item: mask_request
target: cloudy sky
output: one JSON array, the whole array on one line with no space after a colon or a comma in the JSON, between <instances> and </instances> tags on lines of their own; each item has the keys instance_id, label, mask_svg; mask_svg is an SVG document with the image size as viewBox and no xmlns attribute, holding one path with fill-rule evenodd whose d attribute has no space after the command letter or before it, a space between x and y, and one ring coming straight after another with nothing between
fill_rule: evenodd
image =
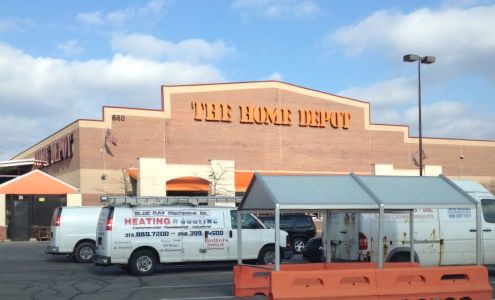
<instances>
[{"instance_id":1,"label":"cloudy sky","mask_svg":"<svg viewBox=\"0 0 495 300\"><path fill-rule=\"evenodd\" d=\"M422 65L424 136L495 140L495 1L458 0L444 1L364 1L260 0L210 1L206 0L96 1L7 1L2 1L0 15L0 160L6 160L79 118L100 118L102 105L160 108L160 84L205 83L275 79L327 92L371 102L372 123L404 124L411 126L411 135L417 135L417 64L402 62L403 54L436 55L437 63L430 65Z\"/></svg>"}]
</instances>

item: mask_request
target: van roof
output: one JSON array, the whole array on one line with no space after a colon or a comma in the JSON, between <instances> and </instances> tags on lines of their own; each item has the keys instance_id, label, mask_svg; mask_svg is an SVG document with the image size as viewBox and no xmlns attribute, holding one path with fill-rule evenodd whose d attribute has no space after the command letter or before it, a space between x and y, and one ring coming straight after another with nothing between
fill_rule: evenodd
<instances>
[{"instance_id":1,"label":"van roof","mask_svg":"<svg viewBox=\"0 0 495 300\"><path fill-rule=\"evenodd\" d=\"M465 191L468 192L479 192L490 193L484 186L477 182L470 180L453 180L453 182Z\"/></svg>"}]
</instances>

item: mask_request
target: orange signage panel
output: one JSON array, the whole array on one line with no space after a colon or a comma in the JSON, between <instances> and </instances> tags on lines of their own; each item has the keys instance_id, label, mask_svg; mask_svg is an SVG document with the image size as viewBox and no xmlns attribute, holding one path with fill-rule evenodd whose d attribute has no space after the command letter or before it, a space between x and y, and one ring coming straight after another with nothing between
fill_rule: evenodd
<instances>
[{"instance_id":1,"label":"orange signage panel","mask_svg":"<svg viewBox=\"0 0 495 300\"><path fill-rule=\"evenodd\" d=\"M77 191L77 189L39 170L35 170L31 172L4 183L0 185L0 194L32 195L56 195L72 193Z\"/></svg>"}]
</instances>

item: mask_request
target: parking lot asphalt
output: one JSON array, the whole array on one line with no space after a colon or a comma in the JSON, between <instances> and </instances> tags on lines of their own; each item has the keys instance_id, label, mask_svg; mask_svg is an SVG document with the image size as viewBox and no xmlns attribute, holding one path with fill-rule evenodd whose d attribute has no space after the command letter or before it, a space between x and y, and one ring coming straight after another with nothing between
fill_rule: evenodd
<instances>
[{"instance_id":1,"label":"parking lot asphalt","mask_svg":"<svg viewBox=\"0 0 495 300\"><path fill-rule=\"evenodd\" d=\"M44 251L48 242L0 242L0 299L103 299L107 300L116 299L182 299L186 300L213 299L236 299L232 294L232 263L219 263L203 265L188 265L160 266L156 274L149 277L134 277L117 266L105 267L100 267L89 264L77 264L70 257L46 255ZM490 268L490 281L493 288L495 285L495 268ZM260 295L248 299L267 299ZM303 261L299 256L295 256L294 260Z\"/></svg>"}]
</instances>

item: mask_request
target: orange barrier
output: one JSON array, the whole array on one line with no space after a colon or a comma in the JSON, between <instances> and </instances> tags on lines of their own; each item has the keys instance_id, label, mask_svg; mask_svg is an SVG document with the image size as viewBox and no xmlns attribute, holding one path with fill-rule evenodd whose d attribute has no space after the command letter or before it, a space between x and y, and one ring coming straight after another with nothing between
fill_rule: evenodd
<instances>
[{"instance_id":1,"label":"orange barrier","mask_svg":"<svg viewBox=\"0 0 495 300\"><path fill-rule=\"evenodd\" d=\"M457 266L453 267L410 268L386 268L376 270L378 299L385 299L389 300L402 299L462 299L481 300L492 299L492 289L488 281L488 273L486 268L482 266Z\"/></svg>"},{"instance_id":2,"label":"orange barrier","mask_svg":"<svg viewBox=\"0 0 495 300\"><path fill-rule=\"evenodd\" d=\"M233 294L237 297L250 297L256 295L263 295L268 296L269 292L270 282L269 276L274 267L273 265L259 265L255 266L249 265L236 265L233 269ZM287 264L281 265L281 270L284 271L322 270L326 268L324 263L313 263L311 264Z\"/></svg>"},{"instance_id":3,"label":"orange barrier","mask_svg":"<svg viewBox=\"0 0 495 300\"><path fill-rule=\"evenodd\" d=\"M255 295L260 294L268 296L269 292L270 281L269 279L270 273L273 269L273 267L268 267L268 269L264 266L237 265L233 267L233 293L235 297L250 297Z\"/></svg>"},{"instance_id":4,"label":"orange barrier","mask_svg":"<svg viewBox=\"0 0 495 300\"><path fill-rule=\"evenodd\" d=\"M375 269L366 268L356 270L351 269L347 270L325 270L303 271L289 271L271 272L270 277L270 299L281 299L285 300L298 299L363 299L377 299Z\"/></svg>"},{"instance_id":5,"label":"orange barrier","mask_svg":"<svg viewBox=\"0 0 495 300\"><path fill-rule=\"evenodd\" d=\"M447 299L455 300L462 299L479 300L492 299L492 289L488 281L488 273L486 268L481 266L466 266L421 268L418 263L385 263L383 269L378 269L376 263L317 263L313 264L287 264L281 266L281 271L277 272L273 271L273 266L253 266L243 265L234 267L234 277L233 292L236 297L249 297L259 294L268 296L272 299L290 300L295 299L382 299L386 300Z\"/></svg>"}]
</instances>

